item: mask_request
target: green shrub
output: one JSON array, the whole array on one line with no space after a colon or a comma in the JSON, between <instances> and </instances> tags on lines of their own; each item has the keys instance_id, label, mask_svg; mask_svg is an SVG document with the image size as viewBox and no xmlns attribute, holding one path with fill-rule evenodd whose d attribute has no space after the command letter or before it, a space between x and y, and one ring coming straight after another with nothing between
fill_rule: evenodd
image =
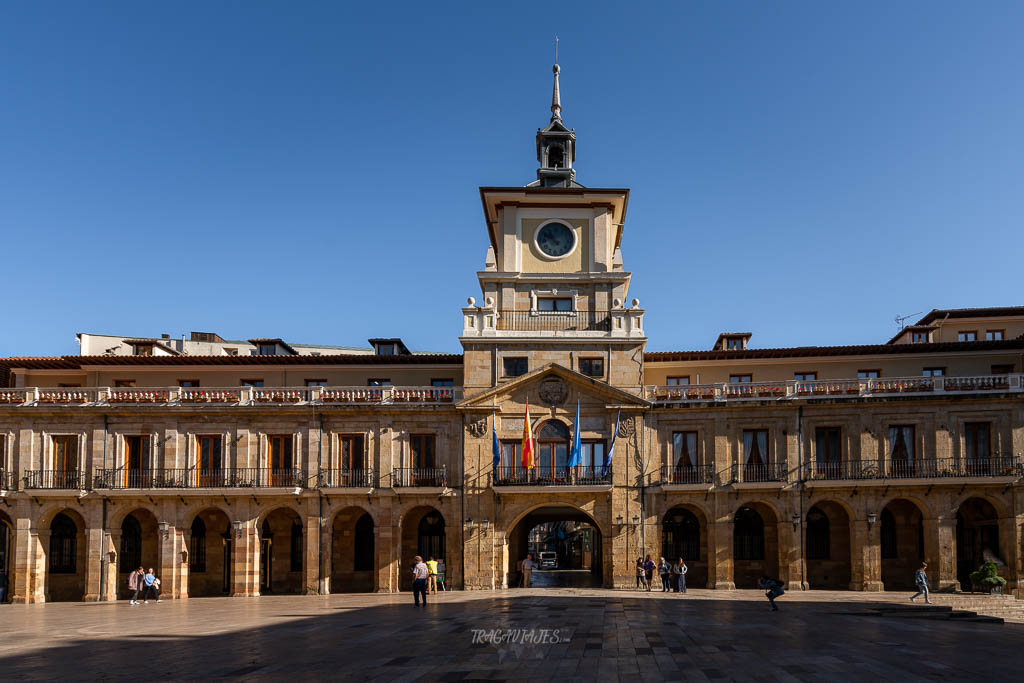
<instances>
[{"instance_id":1,"label":"green shrub","mask_svg":"<svg viewBox=\"0 0 1024 683\"><path fill-rule=\"evenodd\" d=\"M997 565L991 561L987 561L980 568L970 574L970 579L974 588L984 591L990 591L995 588L1004 586L1006 582L1004 578L998 575Z\"/></svg>"}]
</instances>

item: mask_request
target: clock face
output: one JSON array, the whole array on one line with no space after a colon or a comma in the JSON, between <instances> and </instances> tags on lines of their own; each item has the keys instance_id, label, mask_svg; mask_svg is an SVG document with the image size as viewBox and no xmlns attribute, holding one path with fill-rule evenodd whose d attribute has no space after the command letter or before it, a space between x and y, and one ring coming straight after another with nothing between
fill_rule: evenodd
<instances>
[{"instance_id":1,"label":"clock face","mask_svg":"<svg viewBox=\"0 0 1024 683\"><path fill-rule=\"evenodd\" d=\"M537 232L536 242L537 246L546 256L554 258L562 257L570 253L575 245L575 236L572 230L562 223L548 223Z\"/></svg>"}]
</instances>

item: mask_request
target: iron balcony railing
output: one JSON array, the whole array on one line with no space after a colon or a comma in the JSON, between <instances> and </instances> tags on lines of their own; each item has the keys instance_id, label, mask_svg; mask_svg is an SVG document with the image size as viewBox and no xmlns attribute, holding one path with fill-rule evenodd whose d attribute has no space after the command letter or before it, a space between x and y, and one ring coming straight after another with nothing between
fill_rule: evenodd
<instances>
[{"instance_id":1,"label":"iron balcony railing","mask_svg":"<svg viewBox=\"0 0 1024 683\"><path fill-rule=\"evenodd\" d=\"M194 477L194 470L186 469L151 469L141 470L120 468L118 469L98 469L95 474L93 488L114 489L190 488L191 484Z\"/></svg>"},{"instance_id":2,"label":"iron balcony railing","mask_svg":"<svg viewBox=\"0 0 1024 683\"><path fill-rule=\"evenodd\" d=\"M714 469L712 465L691 465L687 466L662 466L661 478L662 484L710 484L714 483Z\"/></svg>"},{"instance_id":3,"label":"iron balcony railing","mask_svg":"<svg viewBox=\"0 0 1024 683\"><path fill-rule=\"evenodd\" d=\"M533 468L525 468L520 465L501 466L494 472L494 486L595 486L612 485L612 468L600 466L537 466Z\"/></svg>"},{"instance_id":4,"label":"iron balcony railing","mask_svg":"<svg viewBox=\"0 0 1024 683\"><path fill-rule=\"evenodd\" d=\"M764 482L786 482L788 473L788 469L785 463L777 463L759 464L732 465L732 482L737 483Z\"/></svg>"},{"instance_id":5,"label":"iron balcony railing","mask_svg":"<svg viewBox=\"0 0 1024 683\"><path fill-rule=\"evenodd\" d=\"M1003 457L997 456L981 459L946 458L912 461L890 461L886 468L886 478L893 479L932 478L968 478L979 477L1024 476L1024 468L1021 461L1013 457Z\"/></svg>"},{"instance_id":6,"label":"iron balcony railing","mask_svg":"<svg viewBox=\"0 0 1024 683\"><path fill-rule=\"evenodd\" d=\"M85 487L85 479L82 472L78 470L26 470L24 477L25 489L81 489Z\"/></svg>"},{"instance_id":7,"label":"iron balcony railing","mask_svg":"<svg viewBox=\"0 0 1024 683\"><path fill-rule=\"evenodd\" d=\"M815 462L807 463L805 470L805 479L810 480L866 480L883 478L883 472L875 463L846 461L838 462Z\"/></svg>"},{"instance_id":8,"label":"iron balcony railing","mask_svg":"<svg viewBox=\"0 0 1024 683\"><path fill-rule=\"evenodd\" d=\"M30 388L0 389L0 405L33 406L51 405L92 406L149 404L175 406L189 406L197 404L226 405L324 405L337 404L440 405L453 403L463 398L463 388L454 386L439 387L429 386L394 387L340 386L336 387L238 387L216 388L150 387Z\"/></svg>"},{"instance_id":9,"label":"iron balcony railing","mask_svg":"<svg viewBox=\"0 0 1024 683\"><path fill-rule=\"evenodd\" d=\"M542 311L502 309L498 311L497 329L505 331L587 331L606 332L611 331L611 319L608 310L572 311Z\"/></svg>"},{"instance_id":10,"label":"iron balcony railing","mask_svg":"<svg viewBox=\"0 0 1024 683\"><path fill-rule=\"evenodd\" d=\"M660 405L703 401L732 402L826 398L832 400L894 396L920 396L973 393L1024 393L1024 374L1001 375L956 377L952 376L889 378L869 378L801 381L755 382L648 386L645 390L646 397Z\"/></svg>"},{"instance_id":11,"label":"iron balcony railing","mask_svg":"<svg viewBox=\"0 0 1024 683\"><path fill-rule=\"evenodd\" d=\"M249 468L202 469L196 468L176 469L128 470L121 469L98 469L92 487L106 489L171 489L228 488L307 487L307 482L301 469Z\"/></svg>"},{"instance_id":12,"label":"iron balcony railing","mask_svg":"<svg viewBox=\"0 0 1024 683\"><path fill-rule=\"evenodd\" d=\"M317 479L317 486L321 488L369 488L375 486L375 483L372 470L366 469L320 469Z\"/></svg>"},{"instance_id":13,"label":"iron balcony railing","mask_svg":"<svg viewBox=\"0 0 1024 683\"><path fill-rule=\"evenodd\" d=\"M433 468L395 468L392 472L392 487L445 487L447 484L446 467Z\"/></svg>"}]
</instances>

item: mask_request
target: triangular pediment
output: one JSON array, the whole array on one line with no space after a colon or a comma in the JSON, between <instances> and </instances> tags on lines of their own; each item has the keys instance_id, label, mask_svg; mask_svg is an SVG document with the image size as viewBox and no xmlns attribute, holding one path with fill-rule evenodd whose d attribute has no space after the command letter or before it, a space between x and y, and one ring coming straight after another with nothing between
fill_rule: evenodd
<instances>
[{"instance_id":1,"label":"triangular pediment","mask_svg":"<svg viewBox=\"0 0 1024 683\"><path fill-rule=\"evenodd\" d=\"M491 410L495 405L513 394L518 395L525 391L532 394L536 388L537 406L546 403L540 393L542 389L558 391L558 387L548 381L552 379L560 379L567 387L576 390L579 394L614 407L644 409L651 406L650 402L632 393L616 388L605 382L590 377L553 363L544 366L503 384L468 397L457 404L460 409L468 410L481 409Z\"/></svg>"}]
</instances>

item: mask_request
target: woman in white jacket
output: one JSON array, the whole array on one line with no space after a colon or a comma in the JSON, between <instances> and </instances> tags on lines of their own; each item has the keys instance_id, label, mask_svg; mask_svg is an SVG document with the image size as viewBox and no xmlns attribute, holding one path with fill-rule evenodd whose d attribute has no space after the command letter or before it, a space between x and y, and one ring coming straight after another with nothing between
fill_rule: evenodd
<instances>
[{"instance_id":1,"label":"woman in white jacket","mask_svg":"<svg viewBox=\"0 0 1024 683\"><path fill-rule=\"evenodd\" d=\"M673 573L676 577L678 588L678 592L683 593L687 593L686 584L686 580L685 578L688 568L681 556L673 567Z\"/></svg>"}]
</instances>

